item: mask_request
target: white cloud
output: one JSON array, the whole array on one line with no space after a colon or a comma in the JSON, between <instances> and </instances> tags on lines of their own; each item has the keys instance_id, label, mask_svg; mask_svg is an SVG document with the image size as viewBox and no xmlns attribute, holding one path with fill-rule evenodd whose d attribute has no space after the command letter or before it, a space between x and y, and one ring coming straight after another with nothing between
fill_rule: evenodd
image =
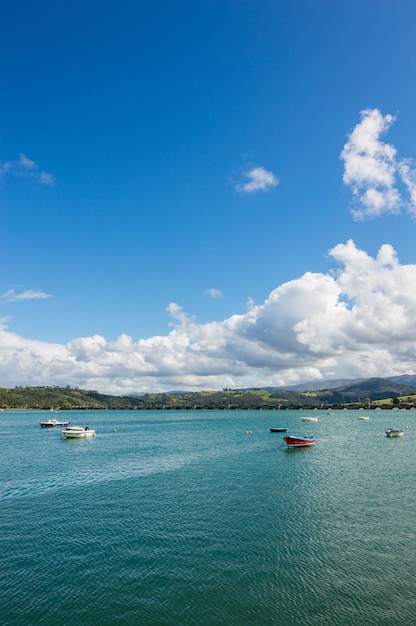
<instances>
[{"instance_id":1,"label":"white cloud","mask_svg":"<svg viewBox=\"0 0 416 626\"><path fill-rule=\"evenodd\" d=\"M10 289L0 297L5 302L21 302L24 300L41 300L47 298L53 298L50 294L43 291L36 291L32 289L27 291L22 291L22 293L16 293L14 289Z\"/></svg>"},{"instance_id":2,"label":"white cloud","mask_svg":"<svg viewBox=\"0 0 416 626\"><path fill-rule=\"evenodd\" d=\"M55 184L54 176L50 173L40 170L38 164L34 161L28 158L25 154L21 153L18 159L13 161L0 162L0 175L10 175L21 178L33 178L41 184L52 186Z\"/></svg>"},{"instance_id":3,"label":"white cloud","mask_svg":"<svg viewBox=\"0 0 416 626\"><path fill-rule=\"evenodd\" d=\"M219 389L225 387L288 385L298 381L332 378L383 376L416 372L416 293L411 287L416 281L416 264L402 265L391 245L383 245L374 258L350 241L334 247L329 253L338 268L327 273L307 273L274 289L263 303L257 305L250 299L247 311L221 321L199 324L174 302L167 307L172 320L170 333L136 341L124 334L112 342L99 335L77 338L65 345L43 343L20 337L7 330L5 318L0 326L0 380L2 386L56 384L64 386L68 384L118 394L134 391L167 391L173 389Z\"/></svg>"},{"instance_id":4,"label":"white cloud","mask_svg":"<svg viewBox=\"0 0 416 626\"><path fill-rule=\"evenodd\" d=\"M38 176L38 181L42 184L52 186L55 184L55 180L54 176L50 173L43 171L41 171Z\"/></svg>"},{"instance_id":5,"label":"white cloud","mask_svg":"<svg viewBox=\"0 0 416 626\"><path fill-rule=\"evenodd\" d=\"M267 191L271 188L277 186L279 182L273 173L262 167L256 167L248 171L245 175L249 182L237 184L235 188L238 192L247 193L251 193L259 191Z\"/></svg>"},{"instance_id":6,"label":"white cloud","mask_svg":"<svg viewBox=\"0 0 416 626\"><path fill-rule=\"evenodd\" d=\"M1 299L5 302L14 302L30 300L37 299L47 299L52 297L51 295L41 291L32 290L28 290L19 294L12 289L2 294Z\"/></svg>"},{"instance_id":7,"label":"white cloud","mask_svg":"<svg viewBox=\"0 0 416 626\"><path fill-rule=\"evenodd\" d=\"M408 191L410 195L410 200L409 209L411 213L416 214L416 170L412 166L412 161L409 159L404 159L398 164L398 169L400 176Z\"/></svg>"},{"instance_id":8,"label":"white cloud","mask_svg":"<svg viewBox=\"0 0 416 626\"><path fill-rule=\"evenodd\" d=\"M214 299L219 299L223 297L223 293L219 290L215 288L210 288L205 291L205 294Z\"/></svg>"},{"instance_id":9,"label":"white cloud","mask_svg":"<svg viewBox=\"0 0 416 626\"><path fill-rule=\"evenodd\" d=\"M344 171L343 180L346 185L351 187L356 205L351 212L355 219L373 218L386 213L399 213L405 206L411 214L416 214L416 171L413 167L410 159L400 159L394 146L383 142L381 138L396 120L391 114L383 116L378 109L368 109L361 112L361 121L352 131L342 151L340 156L344 163ZM404 186L410 195L410 199L406 201L398 186Z\"/></svg>"}]
</instances>

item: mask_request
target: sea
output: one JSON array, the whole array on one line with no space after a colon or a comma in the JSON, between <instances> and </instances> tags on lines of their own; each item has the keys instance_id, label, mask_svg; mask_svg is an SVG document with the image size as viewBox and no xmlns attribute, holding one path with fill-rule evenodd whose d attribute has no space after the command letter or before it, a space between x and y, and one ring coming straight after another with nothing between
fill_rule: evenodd
<instances>
[{"instance_id":1,"label":"sea","mask_svg":"<svg viewBox=\"0 0 416 626\"><path fill-rule=\"evenodd\" d=\"M0 411L0 625L44 626L251 625L316 626L407 626L416 624L416 411L386 410L368 411L369 420L358 420L363 411L230 410L232 411L70 411L66 412ZM60 428L41 429L39 421L55 416L97 430L95 439L63 440ZM288 428L288 434L316 435L316 446L288 451L281 433L270 432L269 427ZM406 429L402 438L386 438L385 429L390 427ZM318 423L303 423L300 417L307 415L319 417Z\"/></svg>"}]
</instances>

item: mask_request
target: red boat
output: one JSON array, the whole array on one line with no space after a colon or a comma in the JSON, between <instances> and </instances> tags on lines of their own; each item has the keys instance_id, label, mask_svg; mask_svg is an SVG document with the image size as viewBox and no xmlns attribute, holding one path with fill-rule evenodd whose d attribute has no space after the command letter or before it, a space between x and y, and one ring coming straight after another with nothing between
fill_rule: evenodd
<instances>
[{"instance_id":1,"label":"red boat","mask_svg":"<svg viewBox=\"0 0 416 626\"><path fill-rule=\"evenodd\" d=\"M316 436L305 436L289 435L283 437L287 444L288 448L293 448L308 447L314 445L316 441Z\"/></svg>"}]
</instances>

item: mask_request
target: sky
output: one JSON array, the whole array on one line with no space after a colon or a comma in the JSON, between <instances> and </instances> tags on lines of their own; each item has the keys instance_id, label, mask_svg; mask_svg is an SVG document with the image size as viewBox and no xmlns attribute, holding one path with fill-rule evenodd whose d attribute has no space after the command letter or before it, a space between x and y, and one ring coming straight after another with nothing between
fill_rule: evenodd
<instances>
[{"instance_id":1,"label":"sky","mask_svg":"<svg viewBox=\"0 0 416 626\"><path fill-rule=\"evenodd\" d=\"M409 0L155 0L151 4L130 0L14 1L0 7L0 298L0 387L60 385L116 394L292 385L303 381L416 374L416 37L416 2Z\"/></svg>"}]
</instances>

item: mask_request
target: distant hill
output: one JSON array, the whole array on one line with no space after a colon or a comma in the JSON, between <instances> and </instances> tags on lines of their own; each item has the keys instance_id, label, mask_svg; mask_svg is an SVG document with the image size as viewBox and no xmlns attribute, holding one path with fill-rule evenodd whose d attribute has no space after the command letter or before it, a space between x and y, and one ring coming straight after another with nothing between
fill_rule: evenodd
<instances>
[{"instance_id":1,"label":"distant hill","mask_svg":"<svg viewBox=\"0 0 416 626\"><path fill-rule=\"evenodd\" d=\"M116 396L99 393L93 390L81 390L68 387L62 388L57 386L0 388L0 409L37 409L41 410L54 409L110 409L247 409L315 407L329 405L345 405L351 403L365 403L380 400L412 396L416 397L416 376L405 375L392 378L375 378L351 380L326 381L320 383L321 389L312 389L310 384L296 385L283 389L273 387L260 389L224 389L220 391L208 391L190 392L180 391L165 393L138 393L125 396ZM415 385L405 384L411 381Z\"/></svg>"},{"instance_id":2,"label":"distant hill","mask_svg":"<svg viewBox=\"0 0 416 626\"><path fill-rule=\"evenodd\" d=\"M232 405L240 406L245 403L251 406L263 404L282 405L311 405L361 402L365 400L378 400L416 394L416 376L404 375L390 378L350 379L336 379L316 382L302 383L285 387L271 387L234 389L226 389L221 392L197 392L175 391L169 392L163 396L169 399L167 404L181 405L216 406ZM158 394L146 394L157 402Z\"/></svg>"},{"instance_id":3,"label":"distant hill","mask_svg":"<svg viewBox=\"0 0 416 626\"><path fill-rule=\"evenodd\" d=\"M375 400L379 400L389 398L416 394L416 387L401 384L390 379L380 378L372 378L368 379L361 379L346 385L327 390L321 390L316 394L325 402L331 403L340 402L355 402L362 401L366 399Z\"/></svg>"},{"instance_id":4,"label":"distant hill","mask_svg":"<svg viewBox=\"0 0 416 626\"><path fill-rule=\"evenodd\" d=\"M380 380L386 380L406 386L415 387L416 391L416 375L402 375L392 377L365 379L333 379L300 383L284 387L266 387L265 389L276 391L277 390L287 390L300 392L317 391L332 389L339 390L349 386L358 385L363 382L364 384L369 380L373 381Z\"/></svg>"},{"instance_id":5,"label":"distant hill","mask_svg":"<svg viewBox=\"0 0 416 626\"><path fill-rule=\"evenodd\" d=\"M357 382L363 379L329 379L331 380L304 382L306 383L300 383L284 387L279 387L273 389L275 390L288 390L302 392L313 391L317 391L325 389L333 389Z\"/></svg>"},{"instance_id":6,"label":"distant hill","mask_svg":"<svg viewBox=\"0 0 416 626\"><path fill-rule=\"evenodd\" d=\"M402 375L398 376L390 377L388 379L401 384L416 387L416 375L409 375L405 374L407 375Z\"/></svg>"}]
</instances>

